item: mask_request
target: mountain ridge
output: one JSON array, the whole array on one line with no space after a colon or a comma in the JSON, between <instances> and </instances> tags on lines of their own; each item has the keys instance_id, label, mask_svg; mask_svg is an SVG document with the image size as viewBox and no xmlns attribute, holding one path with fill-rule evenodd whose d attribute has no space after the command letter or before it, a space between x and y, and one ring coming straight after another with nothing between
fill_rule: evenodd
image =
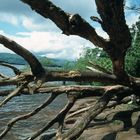
<instances>
[{"instance_id":1,"label":"mountain ridge","mask_svg":"<svg viewBox=\"0 0 140 140\"><path fill-rule=\"evenodd\" d=\"M12 64L21 65L27 65L28 63L20 56L16 54L8 53L0 53L0 62L4 62ZM61 67L67 62L71 62L73 61L62 59L52 58L48 58L44 56L43 57L38 55L35 56L38 58L38 59L42 64L47 63L45 64L53 67Z\"/></svg>"}]
</instances>

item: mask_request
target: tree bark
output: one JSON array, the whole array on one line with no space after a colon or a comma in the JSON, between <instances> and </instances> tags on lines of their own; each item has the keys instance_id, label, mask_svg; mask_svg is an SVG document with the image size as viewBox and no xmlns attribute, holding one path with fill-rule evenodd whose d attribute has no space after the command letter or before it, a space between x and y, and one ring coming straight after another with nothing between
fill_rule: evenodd
<instances>
[{"instance_id":1,"label":"tree bark","mask_svg":"<svg viewBox=\"0 0 140 140\"><path fill-rule=\"evenodd\" d=\"M47 0L39 0L41 1L36 0L30 1L32 0L20 0L27 4L34 10L41 15L46 18L48 18L54 22L63 32L63 34L70 35L77 35L86 39L90 41L95 45L100 47L103 48L107 45L107 41L97 34L94 28L87 22L82 18L81 17L80 15L76 14L73 15L64 11L60 8L54 5L51 1Z\"/></svg>"},{"instance_id":2,"label":"tree bark","mask_svg":"<svg viewBox=\"0 0 140 140\"><path fill-rule=\"evenodd\" d=\"M109 36L109 41L106 40L99 36L95 31L95 29L77 14L74 15L67 13L58 7L48 0L42 0L40 1L36 0L32 1L28 0L22 0L23 2L27 4L38 13L46 18L48 18L52 20L63 32L64 33L68 35L77 35L89 40L90 41L95 45L102 48L107 52L109 56L112 61L113 69L114 74L118 77L118 79L122 81L124 80L126 82L128 79L127 73L125 71L125 66L124 62L125 56L127 50L131 45L131 36L127 25L126 24L124 13L124 1L122 0L117 1L115 0L95 0L96 2L98 12L101 18L100 22L103 29Z\"/></svg>"},{"instance_id":3,"label":"tree bark","mask_svg":"<svg viewBox=\"0 0 140 140\"><path fill-rule=\"evenodd\" d=\"M125 62L125 57L127 49L131 46L131 35L127 25L126 24L124 13L124 0L118 0L120 1L112 0L95 0L97 7L98 12L102 20L102 27L105 32L109 35L110 40L107 47L104 49L108 54L111 60L112 60L113 70L114 74L116 75L118 79L122 81L124 80L125 82L129 81L127 74L125 71L125 65L124 60Z\"/></svg>"},{"instance_id":4,"label":"tree bark","mask_svg":"<svg viewBox=\"0 0 140 140\"><path fill-rule=\"evenodd\" d=\"M5 100L0 104L3 105L13 97L26 92L30 93L35 91L41 93L52 93L52 96L43 104L31 112L27 114L17 117L8 123L6 129L1 133L0 138L4 137L7 133L17 121L29 118L39 112L42 108L46 107L49 103L53 101L56 96L65 92L68 96L69 102L48 124L38 131L32 136L28 139L34 139L42 133L47 130L55 123L59 123L58 133L59 137L55 137L55 139L68 140L73 140L78 138L87 127L90 122L107 107L107 105L112 99L116 98L116 105L119 100L121 104L121 102L124 97L127 97L133 94L139 96L140 84L140 78L131 77L126 73L125 68L125 57L127 50L131 45L131 36L127 25L126 24L124 13L124 0L96 0L97 9L101 19L92 16L92 19L100 23L103 29L109 36L109 40L106 40L97 34L94 28L79 15L67 13L60 8L54 5L51 1L47 0L21 0L27 4L38 13L44 17L50 19L62 30L64 34L69 35L77 35L86 39L90 41L95 45L104 49L108 54L112 62L113 68L113 74L103 69L96 70L94 71L91 67L87 67L93 71L88 71L84 72L80 71L58 72L45 70L35 56L27 50L15 42L4 36L0 34L0 43L25 59L29 64L31 68L32 74L18 71L11 67L15 72L16 76L12 77L8 77L0 74L0 86L11 85L17 85L18 87L11 94L7 91L0 92L4 94L4 93L9 94ZM77 120L73 127L67 131L62 134L62 127L64 122L64 118L75 102L78 99L95 96L102 96L96 103L96 104L89 107L86 112L82 115L81 119ZM85 81L94 81L104 83L110 83L112 86L72 86L50 87L43 87L42 83L48 82L51 81L74 81L78 82ZM117 84L115 86L112 84Z\"/></svg>"},{"instance_id":5,"label":"tree bark","mask_svg":"<svg viewBox=\"0 0 140 140\"><path fill-rule=\"evenodd\" d=\"M89 110L83 115L82 115L81 119L77 120L73 127L67 132L62 135L62 140L74 140L78 138L83 132L86 128L90 122L92 120L105 109L110 100L113 96L114 95L121 94L122 92L120 91L126 92L127 94L129 88L125 87L123 88L120 86L113 86L115 87L106 88L105 94L99 99L95 105L91 106Z\"/></svg>"},{"instance_id":6,"label":"tree bark","mask_svg":"<svg viewBox=\"0 0 140 140\"><path fill-rule=\"evenodd\" d=\"M2 35L0 35L0 43L2 44L7 48L11 50L25 59L29 64L31 68L31 70L34 76L39 77L41 76L39 75L45 74L45 70L44 69L36 57L30 52L14 41L9 39L9 38L6 37Z\"/></svg>"}]
</instances>

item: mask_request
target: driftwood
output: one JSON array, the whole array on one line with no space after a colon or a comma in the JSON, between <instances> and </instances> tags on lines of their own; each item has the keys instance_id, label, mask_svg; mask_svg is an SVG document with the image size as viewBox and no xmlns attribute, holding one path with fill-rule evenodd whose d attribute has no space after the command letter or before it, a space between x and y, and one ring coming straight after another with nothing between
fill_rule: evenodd
<instances>
[{"instance_id":1,"label":"driftwood","mask_svg":"<svg viewBox=\"0 0 140 140\"><path fill-rule=\"evenodd\" d=\"M125 55L129 47L131 47L131 37L130 32L127 26L125 21L124 10L124 1L122 0L118 1L114 0L95 0L100 18L92 16L91 19L99 23L103 29L109 36L109 40L107 40L97 34L94 28L78 14L73 15L64 11L60 8L54 5L51 1L47 0L21 0L27 4L38 13L44 17L50 19L62 30L64 34L69 35L77 35L90 41L98 47L103 48L103 50L107 52L112 62L113 68L112 72L109 72L103 68L99 67L96 70L93 63L93 67L88 67L89 70L85 71L51 71L44 69L44 68L33 54L20 45L14 41L0 34L0 44L11 50L25 59L28 63L31 69L31 72L23 72L14 67L9 64L4 63L0 63L0 65L10 68L15 72L15 76L11 77L5 76L7 75L0 74L0 86L15 85L17 86L14 90L10 90L12 89L0 91L0 96L6 96L4 100L0 103L0 107L7 103L11 99L16 96L22 96L22 94L27 94L32 96L32 94L43 93L41 94L51 93L51 96L43 103L34 110L27 114L22 115L12 119L0 135L0 139L4 138L16 122L22 120L27 119L32 116L38 113L42 109L48 106L58 95L63 94L67 94L68 102L66 106L48 123L42 128L36 132L27 140L32 140L39 136L46 131L52 126L56 123L59 123L58 130L54 136L54 139L61 140L73 140L78 138L88 126L92 120L107 108L110 108L125 103L129 102L131 99L131 95L139 96L140 84L140 78L130 76L125 70ZM88 82L86 81L95 82L108 83L108 86L82 86L76 85L70 86L48 87L46 83L51 81L65 81ZM95 104L92 104L88 107L74 112L68 115L69 111L77 100L88 97L93 97L98 95L99 99ZM80 113L81 114L81 118L75 122L75 123L70 129L63 131L63 126L66 120L70 117ZM112 99L114 102L112 103Z\"/></svg>"}]
</instances>

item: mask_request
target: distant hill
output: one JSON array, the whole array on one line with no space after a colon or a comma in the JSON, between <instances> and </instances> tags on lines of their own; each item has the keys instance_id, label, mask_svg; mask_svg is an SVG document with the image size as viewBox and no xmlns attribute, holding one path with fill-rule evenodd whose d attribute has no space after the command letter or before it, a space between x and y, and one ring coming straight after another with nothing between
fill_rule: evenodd
<instances>
[{"instance_id":1,"label":"distant hill","mask_svg":"<svg viewBox=\"0 0 140 140\"><path fill-rule=\"evenodd\" d=\"M28 63L22 58L22 57L16 54L6 53L0 53L0 61L3 62L3 61L11 64L25 65Z\"/></svg>"},{"instance_id":2,"label":"distant hill","mask_svg":"<svg viewBox=\"0 0 140 140\"><path fill-rule=\"evenodd\" d=\"M0 62L6 62L12 64L22 65L26 65L27 63L22 57L16 54L4 53L0 53ZM50 67L60 67L64 66L67 62L71 62L70 61L62 59L53 59L45 57L43 57L36 55L36 56L38 59L42 64L43 65Z\"/></svg>"}]
</instances>

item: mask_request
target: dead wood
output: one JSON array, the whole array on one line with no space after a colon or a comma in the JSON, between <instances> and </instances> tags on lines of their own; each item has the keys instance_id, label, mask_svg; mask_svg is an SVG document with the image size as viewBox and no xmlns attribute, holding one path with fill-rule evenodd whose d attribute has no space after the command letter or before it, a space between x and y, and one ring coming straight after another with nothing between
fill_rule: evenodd
<instances>
[{"instance_id":1,"label":"dead wood","mask_svg":"<svg viewBox=\"0 0 140 140\"><path fill-rule=\"evenodd\" d=\"M11 69L12 69L16 76L17 75L18 75L22 73L18 68L14 67L14 66L7 63L0 63L0 65L7 67Z\"/></svg>"},{"instance_id":2,"label":"dead wood","mask_svg":"<svg viewBox=\"0 0 140 140\"><path fill-rule=\"evenodd\" d=\"M4 45L5 47L11 50L25 59L29 64L31 68L32 72L34 75L34 76L39 77L39 75L43 74L45 73L44 69L40 63L34 55L23 47L14 41L8 38L3 35L0 35L0 44Z\"/></svg>"},{"instance_id":3,"label":"dead wood","mask_svg":"<svg viewBox=\"0 0 140 140\"><path fill-rule=\"evenodd\" d=\"M5 104L11 99L15 96L18 96L16 95L20 94L21 91L25 88L28 83L26 82L24 83L17 88L13 91L1 102L0 103L0 107L1 107Z\"/></svg>"},{"instance_id":4,"label":"dead wood","mask_svg":"<svg viewBox=\"0 0 140 140\"><path fill-rule=\"evenodd\" d=\"M51 71L45 70L41 64L35 56L30 52L20 45L14 41L8 38L3 35L0 35L0 44L11 50L25 59L30 65L31 71L26 73L21 71L14 67L8 64L2 63L0 64L12 69L16 75L12 77L8 77L0 73L0 86L15 85L18 87L13 90L8 90L0 91L0 96L8 95L1 103L0 106L4 105L6 103L15 96L32 93L51 93L52 95L42 104L30 113L14 118L8 123L4 131L0 134L0 138L3 138L9 131L17 121L26 119L34 115L44 108L54 100L58 94L66 93L69 101L65 107L48 123L44 127L39 130L32 136L27 140L33 140L47 130L56 123L60 124L59 125L58 130L54 139L65 140L73 140L78 138L88 126L92 120L107 108L113 107L119 104L126 103L131 100L129 96L133 94L139 97L140 85L140 78L133 77L128 74L125 70L125 56L128 49L131 45L131 35L125 20L124 7L124 0L95 0L98 12L100 17L98 18L92 15L91 19L99 23L104 31L109 35L109 39L107 40L97 34L94 27L93 27L78 14L71 14L66 12L48 0L21 0L30 6L34 10L42 16L51 20L61 29L64 34L69 35L76 35L86 39L93 43L96 46L102 48L106 51L112 63L113 68L111 72L97 65L92 62L92 67L88 67L89 71ZM95 104L91 104L89 107L79 110L68 116L69 117L81 113L82 115L80 119L68 130L63 132L63 127L65 120L66 116L71 108L75 104L76 100L88 97L92 97L94 96L100 96L100 98ZM70 86L50 87L46 86L48 81L72 81L81 82L85 81L94 82L108 83L109 86ZM115 102L111 102L114 97L116 98Z\"/></svg>"}]
</instances>

